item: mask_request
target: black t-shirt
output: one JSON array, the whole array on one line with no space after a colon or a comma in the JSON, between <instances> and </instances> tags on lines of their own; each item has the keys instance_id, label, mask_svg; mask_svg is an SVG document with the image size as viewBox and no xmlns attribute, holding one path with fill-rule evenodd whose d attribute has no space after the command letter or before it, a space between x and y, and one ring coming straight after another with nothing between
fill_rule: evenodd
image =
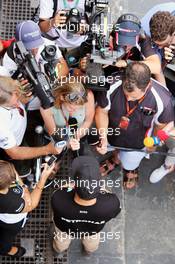
<instances>
[{"instance_id":1,"label":"black t-shirt","mask_svg":"<svg viewBox=\"0 0 175 264\"><path fill-rule=\"evenodd\" d=\"M23 198L22 199L23 191L22 187L21 187L17 185L17 186L10 188L7 194L4 194L0 193L0 213L14 214L21 213L23 210L25 206L25 202Z\"/></svg>"},{"instance_id":2,"label":"black t-shirt","mask_svg":"<svg viewBox=\"0 0 175 264\"><path fill-rule=\"evenodd\" d=\"M88 233L89 235L100 232L104 226L106 222L117 216L120 211L120 202L115 194L106 193L104 194L100 193L98 197L95 205L89 206L81 206L74 202L75 191L67 192L67 188L62 190L57 190L53 195L51 201L52 206L54 214L54 221L56 225L61 231L69 234L72 233L79 235L82 233Z\"/></svg>"},{"instance_id":3,"label":"black t-shirt","mask_svg":"<svg viewBox=\"0 0 175 264\"><path fill-rule=\"evenodd\" d=\"M154 124L164 123L168 123L174 120L174 110L172 105L172 101L169 92L156 81L152 80L152 84L150 88L147 92L144 99L138 106L134 112L129 118L130 120L129 125L127 130L122 129L118 129L120 121L122 116L126 116L127 111L126 104L126 98L124 94L122 86L122 82L119 77L117 82L112 85L109 90L104 92L98 93L97 102L99 106L108 111L109 120L108 133L108 140L111 145L115 146L131 148L136 148L140 149L144 147L143 141L146 135L149 135L153 129ZM138 104L138 101L129 101L129 108L131 109ZM143 109L147 109L147 108L151 109L153 114L148 116L144 113Z\"/></svg>"}]
</instances>

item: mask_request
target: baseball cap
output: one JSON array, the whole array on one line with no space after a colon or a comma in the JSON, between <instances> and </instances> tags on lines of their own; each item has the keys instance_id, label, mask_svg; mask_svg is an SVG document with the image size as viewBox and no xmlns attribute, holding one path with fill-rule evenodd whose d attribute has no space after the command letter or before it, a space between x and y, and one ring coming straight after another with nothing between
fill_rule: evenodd
<instances>
[{"instance_id":1,"label":"baseball cap","mask_svg":"<svg viewBox=\"0 0 175 264\"><path fill-rule=\"evenodd\" d=\"M88 200L96 198L100 192L100 186L99 181L101 176L99 166L99 164L95 158L90 156L80 156L76 158L75 158L72 164L72 170L75 183L75 190L81 199Z\"/></svg>"},{"instance_id":2,"label":"baseball cap","mask_svg":"<svg viewBox=\"0 0 175 264\"><path fill-rule=\"evenodd\" d=\"M127 45L136 46L141 27L139 22L140 22L138 18L134 15L130 14L124 14L126 15L122 15L118 20L114 28L116 35L116 44L118 45L125 46ZM131 17L134 18L132 22L130 19ZM127 20L128 17L128 22Z\"/></svg>"},{"instance_id":3,"label":"baseball cap","mask_svg":"<svg viewBox=\"0 0 175 264\"><path fill-rule=\"evenodd\" d=\"M24 21L18 24L17 24L16 28L15 35L17 41L22 41L24 45L27 50L30 50L34 48L37 48L44 43L44 41L41 35L41 32L39 27L34 21L28 20L26 21Z\"/></svg>"}]
</instances>

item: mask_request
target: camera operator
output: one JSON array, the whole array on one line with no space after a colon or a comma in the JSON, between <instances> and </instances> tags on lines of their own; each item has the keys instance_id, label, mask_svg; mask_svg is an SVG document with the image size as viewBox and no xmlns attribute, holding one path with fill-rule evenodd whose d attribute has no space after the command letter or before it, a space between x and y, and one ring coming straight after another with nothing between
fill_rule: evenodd
<instances>
[{"instance_id":1,"label":"camera operator","mask_svg":"<svg viewBox=\"0 0 175 264\"><path fill-rule=\"evenodd\" d=\"M54 42L44 38L41 35L40 29L38 25L29 19L28 21L24 21L18 24L17 24L15 33L16 41L22 41L26 49L32 53L37 61L40 68L44 71L43 66L48 62L46 61L45 61L41 55L42 51L44 50L45 46L53 45L55 44ZM15 62L16 51L15 50L15 41L8 49L4 56L3 61L3 65L8 69L12 76L16 71L18 67L18 66ZM57 72L58 80L61 76L65 76L67 75L69 70L68 69L67 64L63 57L62 56L61 51L60 51L57 46L56 50L55 59L56 60L58 61L56 67L55 65L55 69Z\"/></svg>"},{"instance_id":2,"label":"camera operator","mask_svg":"<svg viewBox=\"0 0 175 264\"><path fill-rule=\"evenodd\" d=\"M122 60L117 61L115 66L111 66L105 69L105 74L109 76L112 72L116 72L116 68L124 68L132 61L141 61L145 64L150 68L152 74L156 76L156 79L165 85L164 76L162 80L162 73L160 60L158 56L152 47L148 37L144 33L141 27L141 23L139 19L133 14L122 14L119 18L114 26L113 32L111 34L111 45L114 50L117 49L118 45L125 48L126 54Z\"/></svg>"},{"instance_id":3,"label":"camera operator","mask_svg":"<svg viewBox=\"0 0 175 264\"><path fill-rule=\"evenodd\" d=\"M45 69L44 67L48 62L42 57L42 53L44 49L50 45L54 45L54 42L49 40L42 37L40 29L38 25L32 21L28 21L24 21L18 24L16 28L16 32L15 33L17 41L22 41L27 51L30 51L34 56L39 67L41 71L45 73ZM27 126L28 133L27 138L28 136L28 142L31 146L35 146L36 143L30 138L35 138L35 134L33 135L36 125L42 125L42 119L39 112L40 104L40 100L34 95L31 99L27 106L27 110L28 128ZM7 70L9 70L11 77L18 70L18 66L15 61L15 57L17 56L15 46L15 41L9 48L5 54L3 60L3 64ZM56 63L55 67L55 71L58 79L62 77L67 75L69 70L68 69L66 61L64 60L60 51L57 47L54 46L56 49L55 59ZM29 84L25 83L26 90Z\"/></svg>"},{"instance_id":4,"label":"camera operator","mask_svg":"<svg viewBox=\"0 0 175 264\"><path fill-rule=\"evenodd\" d=\"M51 143L45 146L39 147L30 147L26 146L24 134L25 134L27 122L26 113L24 106L20 101L26 101L30 100L30 95L24 93L23 88L18 81L13 80L9 77L0 77L0 119L2 123L0 127L0 153L1 159L10 160L14 163L15 167L18 172L20 176L27 177L31 172L31 164L28 160L38 157L43 156L50 154L57 154L61 152L63 148L55 148Z\"/></svg>"},{"instance_id":5,"label":"camera operator","mask_svg":"<svg viewBox=\"0 0 175 264\"><path fill-rule=\"evenodd\" d=\"M84 16L85 10L85 0L61 0L56 2L56 12L53 12L55 5L54 0L50 1L40 0L40 16L39 14L40 20L39 25L42 32L46 32L52 37L57 37L56 42L59 48L63 51L65 55L70 52L74 54L75 58L79 55L79 51L78 47L85 41L87 37L84 34L86 30L86 24ZM69 29L68 23L66 23L68 15L71 17L70 11L74 9L78 10L81 18L77 18L81 23L74 23L77 28L78 32L72 33ZM80 60L79 67L84 72L86 65L86 56ZM78 73L78 71L75 72Z\"/></svg>"}]
</instances>

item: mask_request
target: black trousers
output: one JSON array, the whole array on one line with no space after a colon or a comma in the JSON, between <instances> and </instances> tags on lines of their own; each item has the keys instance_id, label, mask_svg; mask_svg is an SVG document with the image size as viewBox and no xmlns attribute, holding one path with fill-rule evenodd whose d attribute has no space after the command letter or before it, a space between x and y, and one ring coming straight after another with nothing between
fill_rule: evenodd
<instances>
[{"instance_id":1,"label":"black trousers","mask_svg":"<svg viewBox=\"0 0 175 264\"><path fill-rule=\"evenodd\" d=\"M1 221L0 222L0 253L1 255L6 254L11 250L11 248L13 245L14 240L17 234L21 231L24 220L23 220L19 222L14 224L7 224Z\"/></svg>"}]
</instances>

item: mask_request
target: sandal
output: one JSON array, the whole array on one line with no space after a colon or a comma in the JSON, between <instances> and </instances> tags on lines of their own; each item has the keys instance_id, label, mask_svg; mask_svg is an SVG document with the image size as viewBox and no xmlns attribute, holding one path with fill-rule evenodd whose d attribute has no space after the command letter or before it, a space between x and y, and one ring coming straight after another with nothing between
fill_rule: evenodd
<instances>
[{"instance_id":1,"label":"sandal","mask_svg":"<svg viewBox=\"0 0 175 264\"><path fill-rule=\"evenodd\" d=\"M124 174L123 179L123 187L126 189L132 189L136 187L138 183L138 169L132 170L128 170L130 171L123 169Z\"/></svg>"},{"instance_id":2,"label":"sandal","mask_svg":"<svg viewBox=\"0 0 175 264\"><path fill-rule=\"evenodd\" d=\"M16 253L12 255L7 253L1 255L13 258L19 258L23 256L26 252L26 249L23 247L20 246L16 248L18 249Z\"/></svg>"},{"instance_id":3,"label":"sandal","mask_svg":"<svg viewBox=\"0 0 175 264\"><path fill-rule=\"evenodd\" d=\"M106 176L109 174L120 165L120 164L119 160L118 162L114 160L114 157L113 156L103 162L101 163L100 168L101 176L105 177Z\"/></svg>"}]
</instances>

